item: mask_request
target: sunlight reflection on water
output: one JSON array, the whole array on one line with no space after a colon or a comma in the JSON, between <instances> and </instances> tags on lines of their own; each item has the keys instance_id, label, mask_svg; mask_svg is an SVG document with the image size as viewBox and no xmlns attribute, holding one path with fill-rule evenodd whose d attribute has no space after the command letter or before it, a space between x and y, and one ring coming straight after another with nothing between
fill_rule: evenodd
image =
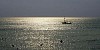
<instances>
[{"instance_id":1,"label":"sunlight reflection on water","mask_svg":"<svg viewBox=\"0 0 100 50\"><path fill-rule=\"evenodd\" d=\"M52 18L54 17L50 18L41 18L37 17L39 18L34 17L32 18L11 18L7 19L8 25L8 26L12 28L12 27L17 28L26 28L23 30L30 30L28 29L37 30L62 30L75 29L77 28L76 22L79 23L80 23L81 19L80 21L80 18L74 18L76 19L72 18L66 18L66 22L67 21L73 22L73 24L67 25L62 25L61 22L63 22L63 18L58 17L60 18ZM12 21L12 19L13 19L13 20Z\"/></svg>"},{"instance_id":2,"label":"sunlight reflection on water","mask_svg":"<svg viewBox=\"0 0 100 50\"><path fill-rule=\"evenodd\" d=\"M48 18L50 17L45 18L41 17L14 17L16 18L10 17L12 18L4 18L0 19L0 50L17 50L15 49L22 50L91 50L95 49L99 50L99 48L98 48L100 45L99 46L100 38L99 39L100 35L100 33L99 35L100 29L100 22L99 22L100 20L96 19L88 18L66 18L66 22L69 21L73 23L71 24L62 24L63 18L61 17L52 17ZM62 43L61 41L62 39Z\"/></svg>"}]
</instances>

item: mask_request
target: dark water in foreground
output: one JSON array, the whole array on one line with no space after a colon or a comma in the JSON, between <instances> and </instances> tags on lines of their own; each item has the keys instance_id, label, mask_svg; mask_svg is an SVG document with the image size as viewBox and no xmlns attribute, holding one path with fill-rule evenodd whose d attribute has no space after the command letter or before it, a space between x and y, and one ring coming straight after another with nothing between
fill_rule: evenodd
<instances>
[{"instance_id":1,"label":"dark water in foreground","mask_svg":"<svg viewBox=\"0 0 100 50\"><path fill-rule=\"evenodd\" d=\"M66 21L69 21L73 23L71 24L61 24L61 23L63 20L63 18L59 17L46 18L40 17L42 18L38 17L39 18L33 17L18 17L14 18L12 17L10 18L0 18L0 50L100 50L100 18L66 18ZM62 44L61 42L62 40Z\"/></svg>"}]
</instances>

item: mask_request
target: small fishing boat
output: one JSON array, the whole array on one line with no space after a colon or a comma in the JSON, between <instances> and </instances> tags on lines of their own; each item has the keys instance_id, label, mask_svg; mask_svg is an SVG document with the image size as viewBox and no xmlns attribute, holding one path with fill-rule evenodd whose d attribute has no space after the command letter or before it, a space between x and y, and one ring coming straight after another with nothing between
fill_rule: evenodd
<instances>
[{"instance_id":1,"label":"small fishing boat","mask_svg":"<svg viewBox=\"0 0 100 50\"><path fill-rule=\"evenodd\" d=\"M62 24L73 24L70 22L66 22L64 17L64 22L63 20Z\"/></svg>"}]
</instances>

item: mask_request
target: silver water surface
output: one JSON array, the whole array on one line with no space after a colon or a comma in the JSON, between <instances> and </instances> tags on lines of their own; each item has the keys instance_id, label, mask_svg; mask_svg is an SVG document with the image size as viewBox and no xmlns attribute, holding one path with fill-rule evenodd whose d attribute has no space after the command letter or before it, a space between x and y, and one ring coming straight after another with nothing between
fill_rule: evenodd
<instances>
[{"instance_id":1,"label":"silver water surface","mask_svg":"<svg viewBox=\"0 0 100 50\"><path fill-rule=\"evenodd\" d=\"M67 16L66 21L69 21L73 23L71 24L62 24L60 23L64 20L63 19L62 17L11 17L9 18L0 18L0 50L100 50L100 32L99 34L100 30L100 19L98 18L77 18L79 17L75 18L76 17L72 18L68 18ZM61 43L60 41L62 40L63 42Z\"/></svg>"}]
</instances>

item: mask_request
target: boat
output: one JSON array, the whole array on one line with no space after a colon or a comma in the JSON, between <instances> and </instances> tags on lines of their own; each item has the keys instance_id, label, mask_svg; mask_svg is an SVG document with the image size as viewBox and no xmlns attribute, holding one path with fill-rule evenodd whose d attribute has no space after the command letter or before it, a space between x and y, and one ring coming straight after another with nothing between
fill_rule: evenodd
<instances>
[{"instance_id":1,"label":"boat","mask_svg":"<svg viewBox=\"0 0 100 50\"><path fill-rule=\"evenodd\" d=\"M64 22L63 20L62 24L73 24L70 22L66 22L64 17Z\"/></svg>"}]
</instances>

